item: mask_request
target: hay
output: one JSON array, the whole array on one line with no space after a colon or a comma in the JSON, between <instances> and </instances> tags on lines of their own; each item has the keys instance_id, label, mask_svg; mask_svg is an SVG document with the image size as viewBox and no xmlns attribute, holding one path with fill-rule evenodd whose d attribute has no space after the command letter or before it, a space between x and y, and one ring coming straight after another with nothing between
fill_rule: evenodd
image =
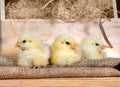
<instances>
[{"instance_id":1,"label":"hay","mask_svg":"<svg viewBox=\"0 0 120 87\"><path fill-rule=\"evenodd\" d=\"M110 0L94 0L94 3L93 0L11 0L13 1L7 0L6 3L6 8L5 6L6 12L6 18L9 19L59 19L64 20L81 19L93 19L101 17L104 18L112 18L113 16L112 5L112 1Z\"/></svg>"}]
</instances>

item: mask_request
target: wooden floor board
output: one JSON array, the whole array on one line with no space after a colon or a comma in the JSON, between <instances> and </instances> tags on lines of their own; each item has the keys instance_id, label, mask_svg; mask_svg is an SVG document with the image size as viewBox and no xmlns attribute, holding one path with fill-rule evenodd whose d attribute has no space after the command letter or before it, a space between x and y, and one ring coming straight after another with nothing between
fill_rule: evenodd
<instances>
[{"instance_id":1,"label":"wooden floor board","mask_svg":"<svg viewBox=\"0 0 120 87\"><path fill-rule=\"evenodd\" d=\"M120 87L120 78L118 77L109 77L103 78L103 77L101 78L56 78L40 79L16 79L10 80L12 79L8 80L0 80L0 87L2 86L3 87L33 87L44 86L48 86L55 87L53 86L58 86L62 87L60 86L68 87L72 86L73 87L77 86L84 87Z\"/></svg>"}]
</instances>

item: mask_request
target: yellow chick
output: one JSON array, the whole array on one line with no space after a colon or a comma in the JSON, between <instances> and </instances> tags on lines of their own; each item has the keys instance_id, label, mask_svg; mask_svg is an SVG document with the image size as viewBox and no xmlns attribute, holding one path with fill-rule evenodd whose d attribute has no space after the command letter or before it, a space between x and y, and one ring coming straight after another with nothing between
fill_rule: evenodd
<instances>
[{"instance_id":1,"label":"yellow chick","mask_svg":"<svg viewBox=\"0 0 120 87\"><path fill-rule=\"evenodd\" d=\"M102 42L101 40L96 37L92 36L89 36L87 37L81 41L81 48L82 56L83 58L92 59L103 59L104 57L105 56L103 51L105 47Z\"/></svg>"},{"instance_id":2,"label":"yellow chick","mask_svg":"<svg viewBox=\"0 0 120 87\"><path fill-rule=\"evenodd\" d=\"M49 64L49 61L48 61L50 57L50 50L48 46L43 43L43 42L39 37L39 36L34 33L26 33L24 34L17 40L16 47L19 47L21 49L18 55L18 64L19 66L30 67L34 67L36 68L41 66L45 66Z\"/></svg>"},{"instance_id":3,"label":"yellow chick","mask_svg":"<svg viewBox=\"0 0 120 87\"><path fill-rule=\"evenodd\" d=\"M51 53L52 51L51 58L51 62L52 64L61 66L68 65L72 64L81 60L81 55L79 51L77 49L77 45L73 38L67 35L61 35L57 37L53 43L51 47Z\"/></svg>"}]
</instances>

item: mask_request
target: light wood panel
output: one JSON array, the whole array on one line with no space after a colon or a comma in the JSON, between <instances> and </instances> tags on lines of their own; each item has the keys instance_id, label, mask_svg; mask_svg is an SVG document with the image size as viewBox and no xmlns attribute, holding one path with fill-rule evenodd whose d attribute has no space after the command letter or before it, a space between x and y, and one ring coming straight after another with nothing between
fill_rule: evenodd
<instances>
[{"instance_id":1,"label":"light wood panel","mask_svg":"<svg viewBox=\"0 0 120 87\"><path fill-rule=\"evenodd\" d=\"M15 59L17 56L17 54L19 49L14 46L19 36L23 34L23 33L30 32L35 32L40 35L40 36L46 44L51 45L54 40L56 37L57 36L61 34L67 34L72 36L73 37L74 37L78 44L79 44L82 39L88 35L86 32L88 31L90 35L96 36L101 39L104 43L106 45L107 45L99 29L97 22L85 22L81 21L66 23L62 21L56 20L58 21L52 21L52 22L49 20L39 20L35 19L37 20L6 20L2 21L2 53L6 55L13 56ZM109 40L110 40L114 48L110 49L106 49L107 55L109 57L120 57L120 38L119 40L120 34L120 22L110 22L106 21L103 25L104 27Z\"/></svg>"},{"instance_id":2,"label":"light wood panel","mask_svg":"<svg viewBox=\"0 0 120 87\"><path fill-rule=\"evenodd\" d=\"M1 15L0 19L4 20L5 18L5 0L0 0L0 15L1 13L0 17Z\"/></svg>"},{"instance_id":3,"label":"light wood panel","mask_svg":"<svg viewBox=\"0 0 120 87\"><path fill-rule=\"evenodd\" d=\"M77 86L82 87L120 87L120 78L114 77L109 77L105 78L101 77L103 78L57 78L41 79L23 79L7 80L0 80L0 86L9 87L37 87L42 86L42 87L44 86L47 87L45 86L49 87L47 86L53 87L57 86L61 87L65 86L63 87L73 87Z\"/></svg>"},{"instance_id":4,"label":"light wood panel","mask_svg":"<svg viewBox=\"0 0 120 87\"><path fill-rule=\"evenodd\" d=\"M117 19L118 19L117 9L117 5L116 0L112 0L113 7L114 11L114 18Z\"/></svg>"}]
</instances>

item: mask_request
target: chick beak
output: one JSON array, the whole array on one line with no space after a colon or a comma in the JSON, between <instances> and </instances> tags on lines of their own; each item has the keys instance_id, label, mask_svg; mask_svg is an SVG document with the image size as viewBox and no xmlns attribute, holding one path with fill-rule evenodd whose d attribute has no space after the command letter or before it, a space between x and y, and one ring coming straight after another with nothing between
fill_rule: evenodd
<instances>
[{"instance_id":1,"label":"chick beak","mask_svg":"<svg viewBox=\"0 0 120 87\"><path fill-rule=\"evenodd\" d=\"M103 45L99 47L101 48L99 49L105 49L105 46Z\"/></svg>"},{"instance_id":2,"label":"chick beak","mask_svg":"<svg viewBox=\"0 0 120 87\"><path fill-rule=\"evenodd\" d=\"M71 47L71 49L76 49L77 48L77 44L73 44Z\"/></svg>"},{"instance_id":3,"label":"chick beak","mask_svg":"<svg viewBox=\"0 0 120 87\"><path fill-rule=\"evenodd\" d=\"M15 45L15 47L20 47L21 46L20 43L17 42Z\"/></svg>"}]
</instances>

